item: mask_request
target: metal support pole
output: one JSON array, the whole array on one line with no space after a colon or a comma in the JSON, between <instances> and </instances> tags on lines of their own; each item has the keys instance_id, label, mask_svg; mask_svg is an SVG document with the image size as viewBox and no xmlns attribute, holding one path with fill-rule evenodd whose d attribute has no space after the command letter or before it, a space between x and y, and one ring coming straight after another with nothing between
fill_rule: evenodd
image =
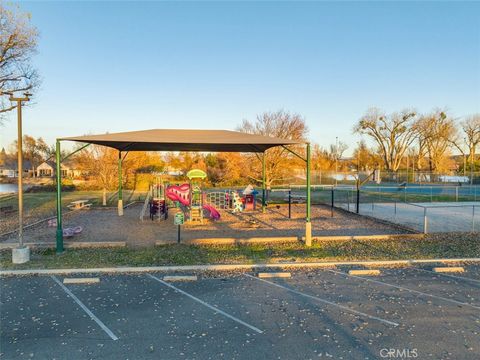
<instances>
[{"instance_id":1,"label":"metal support pole","mask_svg":"<svg viewBox=\"0 0 480 360\"><path fill-rule=\"evenodd\" d=\"M360 189L358 186L357 190L356 199L356 213L359 214L360 198Z\"/></svg>"},{"instance_id":2,"label":"metal support pole","mask_svg":"<svg viewBox=\"0 0 480 360\"><path fill-rule=\"evenodd\" d=\"M427 209L425 206L424 211L424 234L427 234L428 232L428 222L427 213Z\"/></svg>"},{"instance_id":3,"label":"metal support pole","mask_svg":"<svg viewBox=\"0 0 480 360\"><path fill-rule=\"evenodd\" d=\"M334 215L334 188L332 185L331 196L331 217L335 216Z\"/></svg>"},{"instance_id":4,"label":"metal support pole","mask_svg":"<svg viewBox=\"0 0 480 360\"><path fill-rule=\"evenodd\" d=\"M311 246L312 244L311 216L311 173L310 169L311 165L310 163L311 153L310 143L307 143L306 146L306 223L305 242L306 246Z\"/></svg>"},{"instance_id":5,"label":"metal support pole","mask_svg":"<svg viewBox=\"0 0 480 360\"><path fill-rule=\"evenodd\" d=\"M18 230L19 248L24 248L23 229L23 151L22 147L23 143L22 126L22 106L21 101L17 101L17 120L18 134L17 143L18 149L17 153L18 159L18 216L19 226Z\"/></svg>"},{"instance_id":6,"label":"metal support pole","mask_svg":"<svg viewBox=\"0 0 480 360\"><path fill-rule=\"evenodd\" d=\"M56 253L62 253L64 250L63 238L62 217L61 193L62 189L61 168L61 149L60 140L56 139L56 182L57 192L56 201L57 219L56 242Z\"/></svg>"},{"instance_id":7,"label":"metal support pole","mask_svg":"<svg viewBox=\"0 0 480 360\"><path fill-rule=\"evenodd\" d=\"M123 201L122 174L122 158L121 151L119 151L118 156L118 177L119 181L118 186L118 216L123 216Z\"/></svg>"},{"instance_id":8,"label":"metal support pole","mask_svg":"<svg viewBox=\"0 0 480 360\"><path fill-rule=\"evenodd\" d=\"M288 194L288 214L290 220L291 218L291 189L289 189Z\"/></svg>"},{"instance_id":9,"label":"metal support pole","mask_svg":"<svg viewBox=\"0 0 480 360\"><path fill-rule=\"evenodd\" d=\"M266 211L266 164L265 153L264 151L262 158L262 213L265 213Z\"/></svg>"}]
</instances>

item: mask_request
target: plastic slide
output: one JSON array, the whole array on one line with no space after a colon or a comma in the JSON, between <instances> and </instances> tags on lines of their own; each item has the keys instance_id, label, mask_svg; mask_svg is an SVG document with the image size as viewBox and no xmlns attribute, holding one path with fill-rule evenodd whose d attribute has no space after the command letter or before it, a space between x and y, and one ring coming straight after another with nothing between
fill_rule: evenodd
<instances>
[{"instance_id":1,"label":"plastic slide","mask_svg":"<svg viewBox=\"0 0 480 360\"><path fill-rule=\"evenodd\" d=\"M183 205L188 206L190 205L189 194L190 185L188 184L183 184L179 186L174 185L168 186L165 193L168 198L173 201L177 201L181 203Z\"/></svg>"},{"instance_id":2,"label":"plastic slide","mask_svg":"<svg viewBox=\"0 0 480 360\"><path fill-rule=\"evenodd\" d=\"M216 208L211 205L207 204L205 204L204 206L203 204L203 209L208 211L209 212L212 219L216 220L220 219L220 214Z\"/></svg>"}]
</instances>

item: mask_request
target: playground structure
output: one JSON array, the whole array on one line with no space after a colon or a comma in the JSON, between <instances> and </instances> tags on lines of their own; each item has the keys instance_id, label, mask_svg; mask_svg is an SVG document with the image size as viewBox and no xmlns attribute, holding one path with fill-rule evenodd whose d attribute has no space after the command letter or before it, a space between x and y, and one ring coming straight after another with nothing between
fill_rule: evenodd
<instances>
[{"instance_id":1,"label":"playground structure","mask_svg":"<svg viewBox=\"0 0 480 360\"><path fill-rule=\"evenodd\" d=\"M155 183L150 185L140 214L140 220L143 221L146 215L147 210L148 208L149 216L150 220L166 220L168 217L168 209L166 200L165 195L165 185L162 181L160 177L157 177Z\"/></svg>"},{"instance_id":2,"label":"playground structure","mask_svg":"<svg viewBox=\"0 0 480 360\"><path fill-rule=\"evenodd\" d=\"M184 214L186 220L192 224L203 224L205 218L209 218L218 221L221 217L219 210L231 210L233 213L247 211L251 211L256 209L256 196L258 193L251 184L244 189L241 197L238 191L234 190L230 190L211 192L207 192L202 189L202 182L206 179L207 175L204 171L197 169L192 169L186 175L190 182L179 185L171 185L166 182L163 182L161 176L155 178L155 182L150 185L140 215L140 220L143 221L149 212L150 220L166 220L168 217L168 209L172 207L180 208Z\"/></svg>"},{"instance_id":3,"label":"playground structure","mask_svg":"<svg viewBox=\"0 0 480 360\"><path fill-rule=\"evenodd\" d=\"M206 216L214 220L219 220L221 216L217 209L212 205L204 202L205 194L201 188L201 183L207 176L202 170L196 169L188 171L187 176L190 182L180 185L170 185L166 187L165 195L172 201L178 203L185 215L187 220L191 223L203 224L204 218Z\"/></svg>"}]
</instances>

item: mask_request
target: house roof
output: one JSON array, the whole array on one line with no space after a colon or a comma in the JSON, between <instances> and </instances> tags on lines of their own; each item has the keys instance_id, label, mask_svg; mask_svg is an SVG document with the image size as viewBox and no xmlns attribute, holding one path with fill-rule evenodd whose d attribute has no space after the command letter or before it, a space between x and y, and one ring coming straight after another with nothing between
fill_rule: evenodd
<instances>
[{"instance_id":1,"label":"house roof","mask_svg":"<svg viewBox=\"0 0 480 360\"><path fill-rule=\"evenodd\" d=\"M5 161L5 162L0 168L7 170L18 170L18 164L16 160L7 160L9 161ZM23 170L30 170L32 167L31 162L28 160L24 160L22 166L23 164Z\"/></svg>"},{"instance_id":2,"label":"house roof","mask_svg":"<svg viewBox=\"0 0 480 360\"><path fill-rule=\"evenodd\" d=\"M61 138L60 140L68 140L101 145L117 149L121 151L194 151L217 152L263 152L268 149L276 146L301 144L301 141L244 133L235 131L221 130L198 130L176 129L154 129L148 130L126 132Z\"/></svg>"}]
</instances>

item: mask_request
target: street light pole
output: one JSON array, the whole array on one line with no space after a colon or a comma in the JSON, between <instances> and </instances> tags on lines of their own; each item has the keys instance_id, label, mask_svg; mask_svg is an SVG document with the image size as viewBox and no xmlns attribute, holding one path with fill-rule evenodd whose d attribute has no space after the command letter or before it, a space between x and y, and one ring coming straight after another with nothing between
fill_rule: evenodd
<instances>
[{"instance_id":1,"label":"street light pole","mask_svg":"<svg viewBox=\"0 0 480 360\"><path fill-rule=\"evenodd\" d=\"M23 263L29 261L29 249L24 246L23 229L23 157L22 140L23 136L22 131L22 107L23 103L29 101L31 94L27 93L24 93L24 97L15 97L12 92L4 92L1 94L5 94L9 95L9 100L14 103L16 102L17 114L17 128L18 132L17 136L18 170L18 219L19 223L18 234L18 239L19 241L18 248L13 250L12 255L12 261L15 263Z\"/></svg>"}]
</instances>

